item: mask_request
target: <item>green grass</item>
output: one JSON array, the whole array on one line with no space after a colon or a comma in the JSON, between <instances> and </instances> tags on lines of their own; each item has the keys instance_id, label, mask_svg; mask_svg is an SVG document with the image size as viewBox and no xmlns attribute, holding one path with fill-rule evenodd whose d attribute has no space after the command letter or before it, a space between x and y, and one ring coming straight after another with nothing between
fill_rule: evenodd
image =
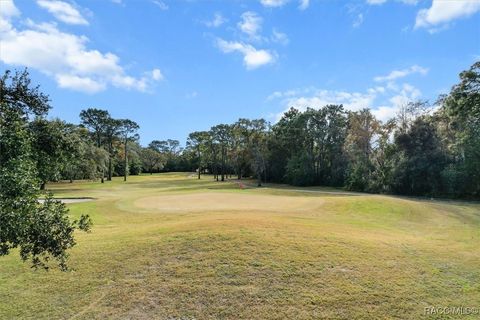
<instances>
[{"instance_id":1,"label":"green grass","mask_svg":"<svg viewBox=\"0 0 480 320\"><path fill-rule=\"evenodd\" d=\"M88 182L62 183L47 186L59 197L94 197L95 201L69 205L73 217L88 212L94 221L92 233L76 233L78 245L70 251L70 272L31 270L29 264L20 262L17 251L0 259L0 319L319 319L411 319L430 318L424 315L424 307L435 306L441 307L454 306L480 307L480 205L475 203L429 201L374 195L336 193L333 189L276 187L240 189L236 182L216 183L209 177L198 180L189 173L131 177L126 184L119 178L104 184ZM460 319L477 319L478 315L464 315ZM431 315L432 319L449 318Z\"/></svg>"}]
</instances>

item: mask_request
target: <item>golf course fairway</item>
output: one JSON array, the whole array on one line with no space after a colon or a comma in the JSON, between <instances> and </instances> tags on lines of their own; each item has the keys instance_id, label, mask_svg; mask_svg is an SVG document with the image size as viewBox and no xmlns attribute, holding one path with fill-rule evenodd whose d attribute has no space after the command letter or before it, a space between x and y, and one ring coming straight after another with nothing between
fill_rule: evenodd
<instances>
[{"instance_id":1,"label":"golf course fairway","mask_svg":"<svg viewBox=\"0 0 480 320\"><path fill-rule=\"evenodd\" d=\"M88 213L94 222L91 233L75 233L77 244L70 252L69 269L66 273L52 267L49 271L31 269L29 262L22 263L17 251L0 258L0 319L439 319L459 318L458 315L434 315L425 311L432 307L480 307L480 204L474 202L440 201L378 195L352 194L325 188L298 188L267 184L267 188L255 188L253 182L217 182L209 175L199 180L191 173L132 176L125 183L121 177L103 184L96 182L56 183L46 186L58 198L93 197L93 201L67 204L73 218ZM469 314L460 319L476 319L479 314Z\"/></svg>"}]
</instances>

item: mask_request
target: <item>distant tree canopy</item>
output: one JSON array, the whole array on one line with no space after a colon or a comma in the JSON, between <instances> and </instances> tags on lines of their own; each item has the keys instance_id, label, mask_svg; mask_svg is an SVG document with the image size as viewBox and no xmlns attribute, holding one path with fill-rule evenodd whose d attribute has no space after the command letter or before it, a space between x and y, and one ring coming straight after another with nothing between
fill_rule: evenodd
<instances>
[{"instance_id":1,"label":"distant tree canopy","mask_svg":"<svg viewBox=\"0 0 480 320\"><path fill-rule=\"evenodd\" d=\"M189 135L186 149L171 161L190 163L190 168L203 172L213 173L214 179L223 180L226 175L235 174L236 178L254 177L260 180L287 183L300 186L319 185L343 187L349 190L380 193L394 193L410 195L480 198L480 62L476 62L469 70L460 73L460 83L454 86L449 94L441 97L434 108L424 101L413 101L402 106L395 118L383 123L376 118L368 108L354 112L345 110L342 105L329 105L319 109L308 108L302 112L292 108L273 126L262 120L239 119L236 123L229 125L223 124L212 127L209 131L195 132Z\"/></svg>"}]
</instances>

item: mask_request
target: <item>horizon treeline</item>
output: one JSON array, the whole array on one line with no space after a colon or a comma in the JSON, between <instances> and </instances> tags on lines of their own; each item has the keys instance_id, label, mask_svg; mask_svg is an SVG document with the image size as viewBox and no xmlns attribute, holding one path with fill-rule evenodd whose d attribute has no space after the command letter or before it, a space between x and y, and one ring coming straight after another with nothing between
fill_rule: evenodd
<instances>
[{"instance_id":1,"label":"horizon treeline","mask_svg":"<svg viewBox=\"0 0 480 320\"><path fill-rule=\"evenodd\" d=\"M460 73L460 82L453 87L448 95L440 96L433 107L425 101L414 101L400 107L395 117L384 123L378 120L368 108L357 111L346 111L342 105L328 105L318 109L308 108L302 112L293 108L286 112L278 122L271 126L262 119L256 120L240 119L232 125L221 124L213 127L208 131L196 132L189 134L187 150L191 151L200 171L213 173L216 179L224 180L224 176L233 174L238 178L255 176L260 186L263 181L277 182L300 186L332 186L354 191L422 196L437 196L459 198L480 198L480 62L476 62L469 70Z\"/></svg>"},{"instance_id":2,"label":"horizon treeline","mask_svg":"<svg viewBox=\"0 0 480 320\"><path fill-rule=\"evenodd\" d=\"M413 101L401 107L394 118L386 122L379 121L368 108L357 111L348 111L341 105L328 105L319 109L307 108L303 112L293 108L284 113L280 120L272 125L262 119L240 119L232 124L219 124L207 130L190 133L184 148L177 139L155 140L143 148L139 143L138 124L128 119L113 119L107 110L88 108L79 113L80 125L70 124L58 119L46 120L46 111L25 120L30 138L41 188L49 181L86 179L108 181L114 176L123 176L158 172L197 171L198 178L207 173L218 181L223 181L228 177L238 179L254 177L260 186L263 182L275 182L301 186L333 186L355 191L423 196L436 196L460 198L480 198L480 62L476 62L470 69L461 73L459 83L454 86L448 95L440 96L432 108L426 101ZM28 79L28 73L24 70L23 77ZM8 76L2 81L7 84Z\"/></svg>"},{"instance_id":3,"label":"horizon treeline","mask_svg":"<svg viewBox=\"0 0 480 320\"><path fill-rule=\"evenodd\" d=\"M309 108L302 112L293 108L286 112L278 122L272 126L262 119L254 120L240 119L232 125L221 124L213 127L208 131L193 132L189 136L186 149L194 153L199 171L213 173L216 179L224 180L224 176L233 174L238 178L254 176L260 186L263 181L286 183L299 186L332 186L354 191L422 196L436 196L460 198L480 198L480 62L476 62L469 70L460 73L460 82L453 87L448 95L440 96L433 107L425 101L414 101L401 106L394 118L384 123L378 120L368 108L357 111L346 111L342 105L328 105L319 109Z\"/></svg>"}]
</instances>

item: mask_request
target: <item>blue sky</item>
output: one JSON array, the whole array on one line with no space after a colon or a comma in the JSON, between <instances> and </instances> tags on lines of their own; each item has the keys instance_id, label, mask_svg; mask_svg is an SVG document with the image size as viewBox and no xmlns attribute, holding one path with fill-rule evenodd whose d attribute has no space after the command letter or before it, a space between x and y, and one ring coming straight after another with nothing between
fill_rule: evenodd
<instances>
[{"instance_id":1,"label":"blue sky","mask_svg":"<svg viewBox=\"0 0 480 320\"><path fill-rule=\"evenodd\" d=\"M141 143L145 144L154 139L174 138L184 142L189 132L206 129L218 123L231 123L241 117L264 118L274 123L288 107L320 107L328 103L342 103L351 111L370 106L378 117L384 120L394 115L397 107L410 100L423 99L433 101L458 81L458 73L480 58L480 0L369 0L347 1L319 0L250 0L246 1L154 0L13 0L0 0L0 69L28 67L34 80L51 97L53 109L49 114L77 124L80 110L90 107L108 109L115 118L131 118L140 124Z\"/></svg>"}]
</instances>

